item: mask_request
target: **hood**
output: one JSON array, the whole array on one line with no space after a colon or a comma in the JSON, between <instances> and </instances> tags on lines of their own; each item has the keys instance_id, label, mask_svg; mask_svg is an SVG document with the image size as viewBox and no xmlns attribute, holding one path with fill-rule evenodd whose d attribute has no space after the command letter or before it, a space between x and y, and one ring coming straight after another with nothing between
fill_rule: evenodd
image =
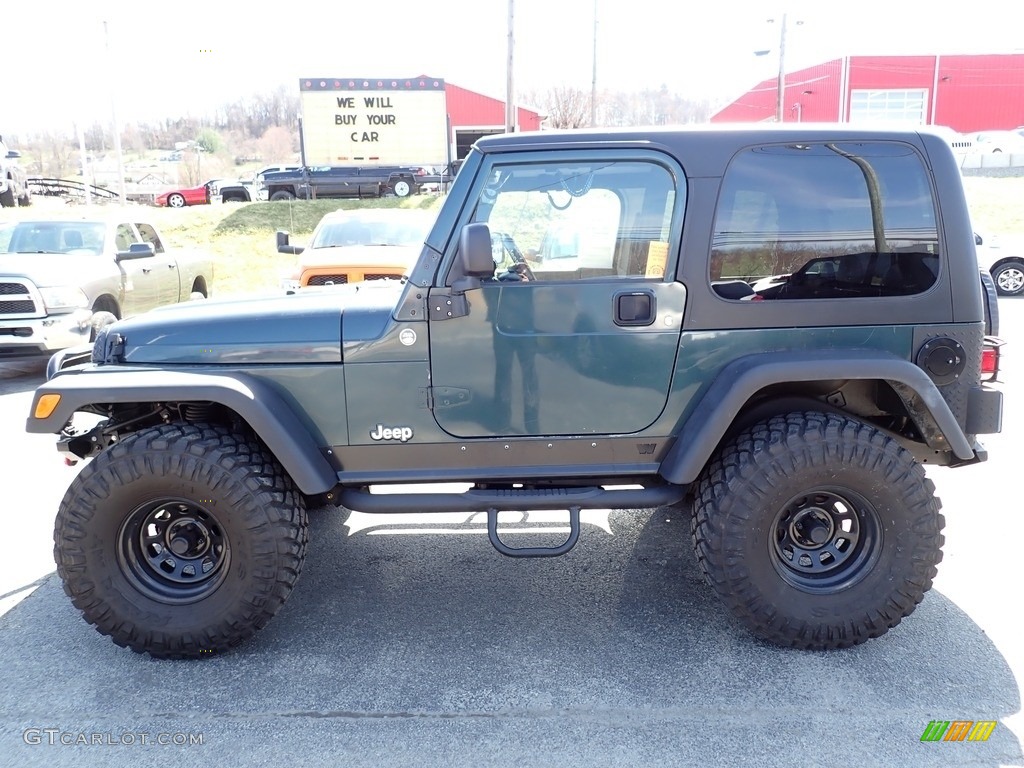
<instances>
[{"instance_id":1,"label":"hood","mask_svg":"<svg viewBox=\"0 0 1024 768\"><path fill-rule=\"evenodd\" d=\"M37 287L49 287L69 285L80 285L94 280L106 273L115 274L117 270L116 264L109 258L78 254L36 253L0 253L0 274L21 277L31 280Z\"/></svg>"},{"instance_id":2,"label":"hood","mask_svg":"<svg viewBox=\"0 0 1024 768\"><path fill-rule=\"evenodd\" d=\"M423 248L422 243L414 246L382 245L364 245L336 246L317 248L307 248L300 256L300 268L309 268L357 265L397 266L411 268Z\"/></svg>"},{"instance_id":3,"label":"hood","mask_svg":"<svg viewBox=\"0 0 1024 768\"><path fill-rule=\"evenodd\" d=\"M385 281L379 284L359 284L301 291L292 295L244 298L232 300L199 300L161 308L111 325L96 343L104 349L96 355L107 362L216 365L321 363L342 362L342 314L349 309L359 312L358 332L367 340L380 335L386 326L401 292L401 283Z\"/></svg>"}]
</instances>

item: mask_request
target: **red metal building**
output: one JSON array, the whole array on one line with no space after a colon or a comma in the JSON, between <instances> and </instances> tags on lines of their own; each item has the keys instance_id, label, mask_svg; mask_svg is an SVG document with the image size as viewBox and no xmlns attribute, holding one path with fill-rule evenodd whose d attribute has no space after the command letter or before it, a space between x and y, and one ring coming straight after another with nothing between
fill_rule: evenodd
<instances>
[{"instance_id":1,"label":"red metal building","mask_svg":"<svg viewBox=\"0 0 1024 768\"><path fill-rule=\"evenodd\" d=\"M784 122L856 122L876 120L900 120L920 124L944 125L962 133L991 129L1008 129L1024 125L1024 54L985 54L977 55L893 56L854 56L838 59L786 74L783 116ZM764 81L711 117L712 122L742 122L775 121L778 87L777 78Z\"/></svg>"},{"instance_id":2,"label":"red metal building","mask_svg":"<svg viewBox=\"0 0 1024 768\"><path fill-rule=\"evenodd\" d=\"M449 83L445 83L447 106L455 148L455 158L464 158L473 143L482 136L505 132L505 102L460 87ZM516 131L539 131L542 117L539 113L522 107L516 107Z\"/></svg>"}]
</instances>

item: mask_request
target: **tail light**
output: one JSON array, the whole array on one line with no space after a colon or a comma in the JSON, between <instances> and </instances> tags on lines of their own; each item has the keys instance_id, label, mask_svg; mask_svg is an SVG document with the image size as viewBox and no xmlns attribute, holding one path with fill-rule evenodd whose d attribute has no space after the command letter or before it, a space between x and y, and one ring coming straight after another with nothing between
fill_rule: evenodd
<instances>
[{"instance_id":1,"label":"tail light","mask_svg":"<svg viewBox=\"0 0 1024 768\"><path fill-rule=\"evenodd\" d=\"M981 379L984 381L992 381L996 379L999 372L1001 352L1001 348L1005 343L1003 340L992 336L985 336L982 354L981 371Z\"/></svg>"}]
</instances>

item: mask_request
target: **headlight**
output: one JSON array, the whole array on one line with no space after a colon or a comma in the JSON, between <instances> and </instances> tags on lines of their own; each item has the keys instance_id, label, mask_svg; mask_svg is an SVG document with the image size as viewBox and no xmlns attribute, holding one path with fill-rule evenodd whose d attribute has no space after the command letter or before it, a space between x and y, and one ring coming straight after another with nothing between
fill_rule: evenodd
<instances>
[{"instance_id":1,"label":"headlight","mask_svg":"<svg viewBox=\"0 0 1024 768\"><path fill-rule=\"evenodd\" d=\"M89 300L82 290L73 286L40 287L39 291L47 311L53 313L68 312L89 306Z\"/></svg>"}]
</instances>

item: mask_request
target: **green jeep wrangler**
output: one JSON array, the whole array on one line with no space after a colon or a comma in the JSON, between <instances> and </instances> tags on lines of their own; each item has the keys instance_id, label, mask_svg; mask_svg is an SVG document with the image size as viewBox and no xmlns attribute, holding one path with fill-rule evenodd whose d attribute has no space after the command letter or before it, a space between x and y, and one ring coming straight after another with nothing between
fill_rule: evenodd
<instances>
[{"instance_id":1,"label":"green jeep wrangler","mask_svg":"<svg viewBox=\"0 0 1024 768\"><path fill-rule=\"evenodd\" d=\"M481 139L466 159L412 271L404 280L358 284L270 299L192 303L109 325L90 348L57 354L32 402L28 431L55 434L68 461L91 458L67 491L56 519L55 556L65 590L87 620L118 644L159 657L194 657L231 648L252 635L279 611L298 579L307 543L307 507L329 504L369 513L478 511L487 515L490 541L505 556L547 556L567 553L578 540L581 509L686 506L697 558L710 586L750 631L777 644L810 649L843 648L882 634L912 612L932 585L943 542L940 504L921 464L961 466L987 458L975 436L1000 431L1002 394L980 383L999 351L985 342L995 305L982 283L958 166L945 140L925 131L867 131L852 127L760 126L750 128L531 133ZM498 513L515 510L567 510L570 533L558 546L511 547L498 535ZM470 483L465 493L431 492L422 483Z\"/></svg>"}]
</instances>

